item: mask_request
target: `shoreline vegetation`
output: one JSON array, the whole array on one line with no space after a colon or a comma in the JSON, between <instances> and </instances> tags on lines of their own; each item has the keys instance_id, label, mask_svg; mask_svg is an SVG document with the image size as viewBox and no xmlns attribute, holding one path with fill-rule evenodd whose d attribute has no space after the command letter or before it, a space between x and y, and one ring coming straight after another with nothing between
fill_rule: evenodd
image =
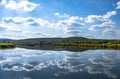
<instances>
[{"instance_id":1,"label":"shoreline vegetation","mask_svg":"<svg viewBox=\"0 0 120 79\"><path fill-rule=\"evenodd\" d=\"M0 49L6 49L11 48L15 48L15 45L11 43L0 43Z\"/></svg>"},{"instance_id":2,"label":"shoreline vegetation","mask_svg":"<svg viewBox=\"0 0 120 79\"><path fill-rule=\"evenodd\" d=\"M60 43L48 44L43 44L29 43L0 43L0 49L14 48L16 47L23 46L28 46L32 47L37 46L49 46L56 47L60 47L65 48L63 47L75 48L79 48L83 49L81 48L95 49L119 49L120 51L120 44L64 44Z\"/></svg>"},{"instance_id":3,"label":"shoreline vegetation","mask_svg":"<svg viewBox=\"0 0 120 79\"><path fill-rule=\"evenodd\" d=\"M65 47L76 48L74 47L79 48L85 48L98 49L119 49L120 51L120 44L63 44L59 43L55 44L42 44L28 43L30 44L26 43L28 44L15 44L19 47L20 46L32 46L30 47L35 46L47 46L58 47L62 47L63 48Z\"/></svg>"},{"instance_id":4,"label":"shoreline vegetation","mask_svg":"<svg viewBox=\"0 0 120 79\"><path fill-rule=\"evenodd\" d=\"M30 47L35 46L47 46L51 47L49 46L56 47L60 47L65 48L63 47L75 48L79 48L83 49L81 48L96 49L116 49L120 50L120 40L111 40L95 39L91 39L80 37L70 37L68 38L37 38L29 39L17 40L1 41L0 42L0 49L13 48L23 46L32 46Z\"/></svg>"}]
</instances>

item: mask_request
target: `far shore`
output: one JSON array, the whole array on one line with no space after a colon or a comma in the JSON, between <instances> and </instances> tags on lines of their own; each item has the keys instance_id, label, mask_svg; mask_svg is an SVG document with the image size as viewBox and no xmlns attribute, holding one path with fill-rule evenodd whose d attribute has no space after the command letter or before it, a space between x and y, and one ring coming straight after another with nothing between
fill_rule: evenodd
<instances>
[{"instance_id":1,"label":"far shore","mask_svg":"<svg viewBox=\"0 0 120 79\"><path fill-rule=\"evenodd\" d=\"M23 46L32 46L30 47L39 46L47 46L58 47L62 47L63 48L65 47L76 48L74 47L78 48L82 48L80 49L84 48L95 49L115 49L120 50L120 44L67 44L59 43L45 44L39 44L32 42L34 43L0 43L0 49L14 48L16 47Z\"/></svg>"},{"instance_id":2,"label":"far shore","mask_svg":"<svg viewBox=\"0 0 120 79\"><path fill-rule=\"evenodd\" d=\"M4 49L11 48L15 48L15 44L9 43L0 43L0 49Z\"/></svg>"}]
</instances>

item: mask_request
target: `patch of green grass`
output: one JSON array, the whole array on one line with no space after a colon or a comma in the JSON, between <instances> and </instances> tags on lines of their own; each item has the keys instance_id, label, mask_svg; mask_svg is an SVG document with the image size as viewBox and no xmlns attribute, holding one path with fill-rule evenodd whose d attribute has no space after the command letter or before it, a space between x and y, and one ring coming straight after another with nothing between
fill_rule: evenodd
<instances>
[{"instance_id":1,"label":"patch of green grass","mask_svg":"<svg viewBox=\"0 0 120 79\"><path fill-rule=\"evenodd\" d=\"M52 44L52 46L73 46L81 48L96 48L109 49L120 49L120 44L61 44L57 43L59 44Z\"/></svg>"},{"instance_id":2,"label":"patch of green grass","mask_svg":"<svg viewBox=\"0 0 120 79\"><path fill-rule=\"evenodd\" d=\"M14 44L10 43L0 43L0 49L10 48L14 48L16 46Z\"/></svg>"}]
</instances>

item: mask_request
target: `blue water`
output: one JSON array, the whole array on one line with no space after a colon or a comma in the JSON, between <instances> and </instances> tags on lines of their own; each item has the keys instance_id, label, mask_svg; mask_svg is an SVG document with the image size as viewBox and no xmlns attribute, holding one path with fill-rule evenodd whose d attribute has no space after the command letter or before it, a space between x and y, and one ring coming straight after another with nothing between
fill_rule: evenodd
<instances>
[{"instance_id":1,"label":"blue water","mask_svg":"<svg viewBox=\"0 0 120 79\"><path fill-rule=\"evenodd\" d=\"M63 50L59 51L51 50L36 50L20 48L16 48L14 49L0 50L0 79L120 79L120 51L118 50L94 50L78 51L76 52Z\"/></svg>"}]
</instances>

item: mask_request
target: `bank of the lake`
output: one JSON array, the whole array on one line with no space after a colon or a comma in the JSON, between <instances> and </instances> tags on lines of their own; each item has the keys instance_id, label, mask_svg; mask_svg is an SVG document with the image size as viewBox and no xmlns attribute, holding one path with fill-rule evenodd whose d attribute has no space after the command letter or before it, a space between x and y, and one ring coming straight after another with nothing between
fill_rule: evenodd
<instances>
[{"instance_id":1,"label":"bank of the lake","mask_svg":"<svg viewBox=\"0 0 120 79\"><path fill-rule=\"evenodd\" d=\"M120 51L120 44L108 44L110 43L103 44L105 43L101 44L79 44L81 43L75 44L77 43L71 44L57 43L43 44L42 44L31 42L27 43L0 43L0 49L13 48L21 46L46 46L59 47L63 47L61 48L67 47L74 48L72 47L83 48L87 48L91 49L89 48L94 49L119 49Z\"/></svg>"},{"instance_id":2,"label":"bank of the lake","mask_svg":"<svg viewBox=\"0 0 120 79\"><path fill-rule=\"evenodd\" d=\"M47 46L58 47L67 48L65 47L75 48L75 47L79 48L83 48L96 49L119 49L120 51L120 44L108 44L110 43L103 44L105 43L101 44L82 44L78 43L80 44L73 43L75 44L71 44L57 43L52 43L46 44L42 44L31 42L32 43L28 42L30 43L14 43L14 45L18 46L16 47L23 46L32 46L30 47L39 46Z\"/></svg>"},{"instance_id":3,"label":"bank of the lake","mask_svg":"<svg viewBox=\"0 0 120 79\"><path fill-rule=\"evenodd\" d=\"M11 43L0 43L0 49L13 48L15 48L15 45Z\"/></svg>"}]
</instances>

